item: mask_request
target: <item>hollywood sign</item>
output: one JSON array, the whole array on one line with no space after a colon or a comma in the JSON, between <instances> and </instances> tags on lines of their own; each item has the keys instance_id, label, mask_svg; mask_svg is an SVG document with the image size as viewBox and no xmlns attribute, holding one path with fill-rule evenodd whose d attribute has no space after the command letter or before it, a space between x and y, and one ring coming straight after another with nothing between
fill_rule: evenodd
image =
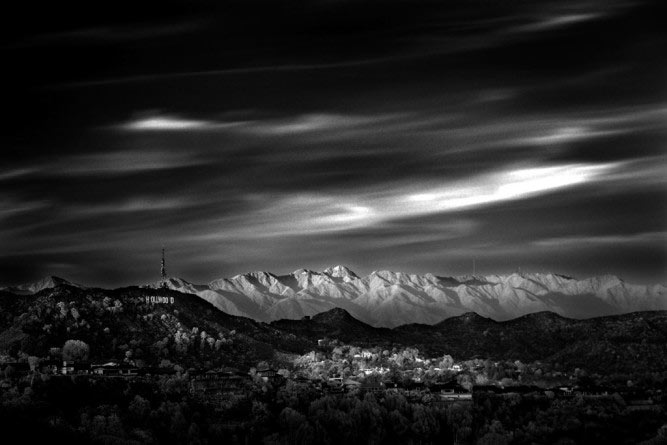
<instances>
[{"instance_id":1,"label":"hollywood sign","mask_svg":"<svg viewBox=\"0 0 667 445\"><path fill-rule=\"evenodd\" d=\"M147 296L146 295L145 300L147 304L174 304L175 299L173 298L175 297L157 296Z\"/></svg>"}]
</instances>

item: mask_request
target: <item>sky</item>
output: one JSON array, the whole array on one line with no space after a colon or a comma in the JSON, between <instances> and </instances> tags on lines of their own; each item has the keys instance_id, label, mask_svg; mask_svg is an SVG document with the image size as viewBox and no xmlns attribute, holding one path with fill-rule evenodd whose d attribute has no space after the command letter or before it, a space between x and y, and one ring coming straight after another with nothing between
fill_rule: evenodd
<instances>
[{"instance_id":1,"label":"sky","mask_svg":"<svg viewBox=\"0 0 667 445\"><path fill-rule=\"evenodd\" d=\"M667 283L667 39L658 2L626 0L502 1L498 0L142 1L103 1L46 5L13 5L4 14L0 50L5 66L0 174L0 284L18 284L52 274L87 285L110 287L159 281L161 246L167 249L167 273L198 284L258 269L283 274L302 268L318 270L341 263L362 275L383 269L451 276L475 273L554 272L581 278L612 273L637 284Z\"/></svg>"}]
</instances>

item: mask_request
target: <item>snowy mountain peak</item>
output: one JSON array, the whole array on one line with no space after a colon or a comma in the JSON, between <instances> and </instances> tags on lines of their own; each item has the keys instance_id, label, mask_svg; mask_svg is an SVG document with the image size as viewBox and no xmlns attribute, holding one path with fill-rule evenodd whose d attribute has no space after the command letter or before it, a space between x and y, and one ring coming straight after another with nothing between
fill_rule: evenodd
<instances>
[{"instance_id":1,"label":"snowy mountain peak","mask_svg":"<svg viewBox=\"0 0 667 445\"><path fill-rule=\"evenodd\" d=\"M297 277L301 275L309 275L315 273L312 271L307 269L301 268L303 269L298 269L293 272L292 273L293 276Z\"/></svg>"},{"instance_id":2,"label":"snowy mountain peak","mask_svg":"<svg viewBox=\"0 0 667 445\"><path fill-rule=\"evenodd\" d=\"M155 289L162 288L164 284L168 288L172 290L187 291L183 289L189 288L193 288L193 284L181 278L175 277L170 277L165 281L167 282L159 281L139 286L145 288L151 288Z\"/></svg>"},{"instance_id":3,"label":"snowy mountain peak","mask_svg":"<svg viewBox=\"0 0 667 445\"><path fill-rule=\"evenodd\" d=\"M4 290L13 293L23 295L29 295L37 293L44 289L56 288L54 287L65 285L82 288L83 286L69 282L68 280L55 276L46 276L40 280L32 283L28 283L15 286L11 286L0 288L0 290Z\"/></svg>"},{"instance_id":4,"label":"snowy mountain peak","mask_svg":"<svg viewBox=\"0 0 667 445\"><path fill-rule=\"evenodd\" d=\"M331 277L338 278L359 278L353 271L345 266L340 265L336 265L325 269L322 273Z\"/></svg>"},{"instance_id":5,"label":"snowy mountain peak","mask_svg":"<svg viewBox=\"0 0 667 445\"><path fill-rule=\"evenodd\" d=\"M374 276L379 277L385 280L393 280L397 278L397 276L401 275L401 272L397 273L392 271L386 270L377 270L379 271L374 271L369 275L372 277Z\"/></svg>"}]
</instances>

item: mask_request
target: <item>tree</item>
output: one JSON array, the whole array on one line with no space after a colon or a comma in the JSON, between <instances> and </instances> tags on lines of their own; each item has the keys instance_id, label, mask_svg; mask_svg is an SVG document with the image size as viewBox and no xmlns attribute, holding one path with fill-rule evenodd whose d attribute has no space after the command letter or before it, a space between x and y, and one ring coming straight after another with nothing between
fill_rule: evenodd
<instances>
[{"instance_id":1,"label":"tree","mask_svg":"<svg viewBox=\"0 0 667 445\"><path fill-rule=\"evenodd\" d=\"M134 399L130 402L128 407L128 411L132 416L136 420L140 422L147 418L151 410L151 406L150 402L139 395L135 395Z\"/></svg>"},{"instance_id":2,"label":"tree","mask_svg":"<svg viewBox=\"0 0 667 445\"><path fill-rule=\"evenodd\" d=\"M439 364L440 369L447 369L451 368L454 364L454 360L453 359L450 355L444 355L443 358Z\"/></svg>"},{"instance_id":3,"label":"tree","mask_svg":"<svg viewBox=\"0 0 667 445\"><path fill-rule=\"evenodd\" d=\"M62 349L63 360L70 361L84 361L88 360L90 349L89 345L84 342L80 340L67 340Z\"/></svg>"},{"instance_id":4,"label":"tree","mask_svg":"<svg viewBox=\"0 0 667 445\"><path fill-rule=\"evenodd\" d=\"M8 364L4 370L4 377L8 379L13 377L15 373L15 368Z\"/></svg>"},{"instance_id":5,"label":"tree","mask_svg":"<svg viewBox=\"0 0 667 445\"><path fill-rule=\"evenodd\" d=\"M39 358L35 356L29 356L28 359L28 361L30 368L31 371L35 372L39 364Z\"/></svg>"}]
</instances>

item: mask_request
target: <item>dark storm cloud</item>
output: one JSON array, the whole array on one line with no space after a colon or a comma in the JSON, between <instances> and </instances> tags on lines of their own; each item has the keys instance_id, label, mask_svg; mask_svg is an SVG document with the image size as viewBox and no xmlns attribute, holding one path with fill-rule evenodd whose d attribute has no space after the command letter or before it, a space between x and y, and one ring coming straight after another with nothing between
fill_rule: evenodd
<instances>
[{"instance_id":1,"label":"dark storm cloud","mask_svg":"<svg viewBox=\"0 0 667 445\"><path fill-rule=\"evenodd\" d=\"M345 263L363 273L385 268L442 274L468 273L473 257L484 273L511 271L517 267L582 275L609 272L640 280L665 281L666 183L664 177L667 100L663 54L666 42L650 2L484 2L351 2L193 3L168 2L153 17L149 4L138 8L131 22L117 5L111 15L65 20L16 32L3 47L15 90L6 103L13 112L0 139L7 149L0 171L0 282L18 282L51 272L90 284L115 285L152 280L161 243L168 246L171 272L199 282L260 268L280 272Z\"/></svg>"}]
</instances>

